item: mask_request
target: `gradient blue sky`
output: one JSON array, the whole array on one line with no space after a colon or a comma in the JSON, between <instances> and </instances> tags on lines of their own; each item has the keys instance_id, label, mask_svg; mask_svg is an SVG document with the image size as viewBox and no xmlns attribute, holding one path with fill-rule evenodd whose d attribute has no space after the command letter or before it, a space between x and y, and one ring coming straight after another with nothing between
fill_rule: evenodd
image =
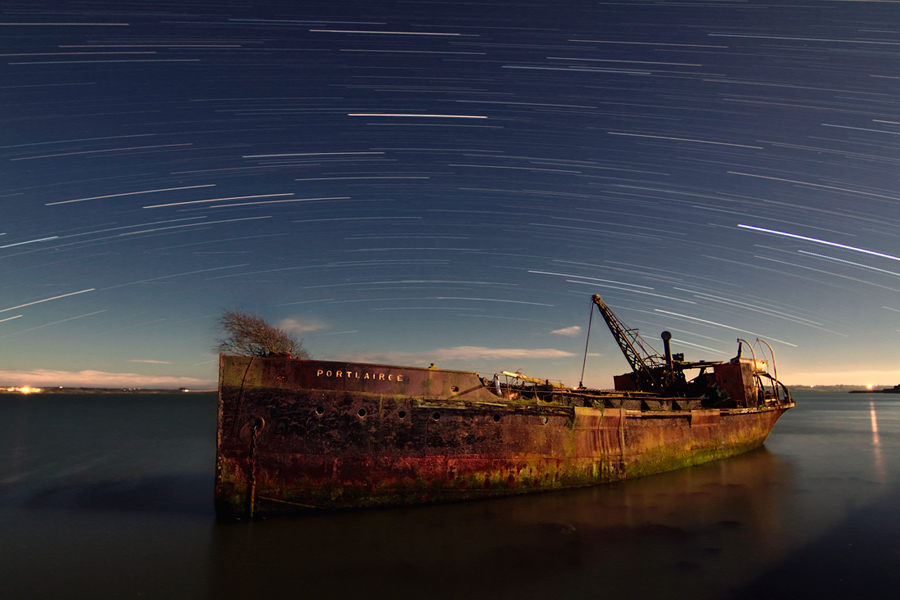
<instances>
[{"instance_id":1,"label":"gradient blue sky","mask_svg":"<svg viewBox=\"0 0 900 600\"><path fill-rule=\"evenodd\" d=\"M314 357L447 367L490 373L504 368L578 384L591 295L598 292L621 318L654 343L664 328L674 333L673 349L699 361L733 357L737 338L768 340L775 350L779 377L794 384L900 384L900 4L892 2L688 2L190 2L4 2L0 21L0 385L214 386L216 321L223 308L249 309L297 333ZM628 366L600 321L595 319L586 384L607 388Z\"/></svg>"}]
</instances>

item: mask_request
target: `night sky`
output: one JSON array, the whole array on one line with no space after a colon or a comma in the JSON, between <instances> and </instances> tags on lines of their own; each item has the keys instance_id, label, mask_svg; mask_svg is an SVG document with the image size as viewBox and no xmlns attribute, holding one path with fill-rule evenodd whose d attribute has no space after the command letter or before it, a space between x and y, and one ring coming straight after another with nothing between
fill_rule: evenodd
<instances>
[{"instance_id":1,"label":"night sky","mask_svg":"<svg viewBox=\"0 0 900 600\"><path fill-rule=\"evenodd\" d=\"M217 318L223 309L248 309L297 334L315 358L443 367L490 373L503 369L578 384L592 295L598 292L620 317L657 347L661 330L673 332L673 350L692 360L728 360L740 339L766 339L775 351L779 378L790 384L900 384L900 3L850 1L535 2L319 1L40 2L11 0L0 11L0 385L215 386ZM595 317L585 384L606 388L628 366L601 320Z\"/></svg>"}]
</instances>

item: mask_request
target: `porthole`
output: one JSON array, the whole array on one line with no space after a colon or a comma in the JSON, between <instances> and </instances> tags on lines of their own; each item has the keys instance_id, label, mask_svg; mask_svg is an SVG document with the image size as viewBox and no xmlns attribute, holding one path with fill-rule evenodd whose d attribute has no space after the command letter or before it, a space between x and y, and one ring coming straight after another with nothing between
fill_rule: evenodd
<instances>
[{"instance_id":1,"label":"porthole","mask_svg":"<svg viewBox=\"0 0 900 600\"><path fill-rule=\"evenodd\" d=\"M406 411L402 410L401 409L398 413L398 417L403 420L406 416Z\"/></svg>"},{"instance_id":2,"label":"porthole","mask_svg":"<svg viewBox=\"0 0 900 600\"><path fill-rule=\"evenodd\" d=\"M432 416L432 419L435 421L439 421L441 417L440 413L438 412L434 412Z\"/></svg>"},{"instance_id":3,"label":"porthole","mask_svg":"<svg viewBox=\"0 0 900 600\"><path fill-rule=\"evenodd\" d=\"M493 417L494 422L499 422L501 419L499 414L494 414Z\"/></svg>"},{"instance_id":4,"label":"porthole","mask_svg":"<svg viewBox=\"0 0 900 600\"><path fill-rule=\"evenodd\" d=\"M357 413L360 418L362 418L366 416L367 415L367 411L363 408L360 408Z\"/></svg>"},{"instance_id":5,"label":"porthole","mask_svg":"<svg viewBox=\"0 0 900 600\"><path fill-rule=\"evenodd\" d=\"M317 406L315 410L316 415L321 416L324 414L325 410L323 406Z\"/></svg>"}]
</instances>

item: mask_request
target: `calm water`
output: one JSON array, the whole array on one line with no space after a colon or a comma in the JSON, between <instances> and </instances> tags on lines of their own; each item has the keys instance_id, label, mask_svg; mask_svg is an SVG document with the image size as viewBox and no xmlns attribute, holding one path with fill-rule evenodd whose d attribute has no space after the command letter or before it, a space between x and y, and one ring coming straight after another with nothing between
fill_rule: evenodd
<instances>
[{"instance_id":1,"label":"calm water","mask_svg":"<svg viewBox=\"0 0 900 600\"><path fill-rule=\"evenodd\" d=\"M897 598L900 587L900 395L798 393L799 406L783 416L762 450L710 465L591 489L457 505L315 516L242 524L216 524L212 507L215 419L215 395L158 395L0 396L0 598L66 598L422 598L600 599L611 598Z\"/></svg>"}]
</instances>

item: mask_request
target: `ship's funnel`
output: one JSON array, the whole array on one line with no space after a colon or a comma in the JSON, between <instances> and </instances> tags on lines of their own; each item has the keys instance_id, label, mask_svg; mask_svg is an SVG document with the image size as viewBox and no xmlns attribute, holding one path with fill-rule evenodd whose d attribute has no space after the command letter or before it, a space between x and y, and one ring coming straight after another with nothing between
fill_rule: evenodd
<instances>
[{"instance_id":1,"label":"ship's funnel","mask_svg":"<svg viewBox=\"0 0 900 600\"><path fill-rule=\"evenodd\" d=\"M672 355L670 345L670 339L672 338L672 334L668 331L664 331L660 334L664 344L664 349L666 364L667 371L671 373L673 369Z\"/></svg>"}]
</instances>

